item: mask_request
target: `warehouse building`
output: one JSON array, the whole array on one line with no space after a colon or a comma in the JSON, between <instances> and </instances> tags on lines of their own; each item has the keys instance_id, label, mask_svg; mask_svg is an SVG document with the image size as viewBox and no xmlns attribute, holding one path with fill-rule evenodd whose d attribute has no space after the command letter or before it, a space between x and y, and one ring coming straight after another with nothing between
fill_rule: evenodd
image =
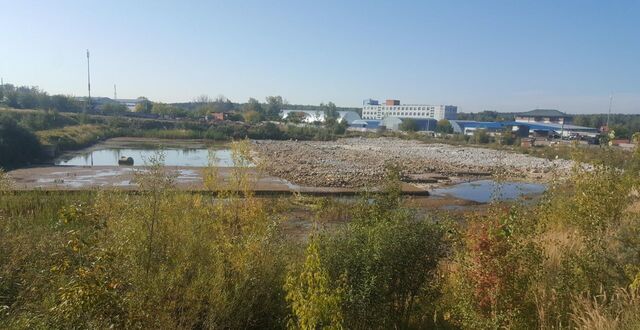
<instances>
[{"instance_id":1,"label":"warehouse building","mask_svg":"<svg viewBox=\"0 0 640 330\"><path fill-rule=\"evenodd\" d=\"M527 112L515 113L515 122L531 123L554 124L561 124L559 125L568 124L571 122L571 116L567 114L557 110L553 109L535 109Z\"/></svg>"},{"instance_id":2,"label":"warehouse building","mask_svg":"<svg viewBox=\"0 0 640 330\"><path fill-rule=\"evenodd\" d=\"M513 132L517 131L519 136L527 136L531 135L538 136L556 136L566 138L574 138L585 137L594 138L599 135L598 129L594 128L565 124L537 122L521 122L517 121L509 122L483 122L471 121L451 120L450 122L455 133L467 135L473 135L476 130L483 130L490 134L502 132L506 129L511 129Z\"/></svg>"}]
</instances>

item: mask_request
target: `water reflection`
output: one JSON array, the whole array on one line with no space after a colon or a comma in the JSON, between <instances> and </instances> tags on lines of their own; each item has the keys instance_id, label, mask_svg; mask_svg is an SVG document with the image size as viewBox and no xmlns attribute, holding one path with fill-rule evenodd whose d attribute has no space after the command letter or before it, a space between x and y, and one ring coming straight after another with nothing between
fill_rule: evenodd
<instances>
[{"instance_id":1,"label":"water reflection","mask_svg":"<svg viewBox=\"0 0 640 330\"><path fill-rule=\"evenodd\" d=\"M544 185L531 183L517 182L497 182L493 180L482 180L458 184L448 187L435 189L429 192L433 196L449 196L461 199L484 203L492 201L505 201L516 200L529 195L534 195L542 193L547 189Z\"/></svg>"},{"instance_id":2,"label":"water reflection","mask_svg":"<svg viewBox=\"0 0 640 330\"><path fill-rule=\"evenodd\" d=\"M201 148L164 148L160 149L144 148L109 148L105 149L96 150L59 158L54 164L59 165L84 166L118 166L118 159L122 156L133 157L135 166L141 166L157 152L162 151L165 156L165 165L170 166L203 167L208 165L209 161L209 149ZM212 151L216 160L215 165L221 167L232 167L233 165L230 149L217 149Z\"/></svg>"}]
</instances>

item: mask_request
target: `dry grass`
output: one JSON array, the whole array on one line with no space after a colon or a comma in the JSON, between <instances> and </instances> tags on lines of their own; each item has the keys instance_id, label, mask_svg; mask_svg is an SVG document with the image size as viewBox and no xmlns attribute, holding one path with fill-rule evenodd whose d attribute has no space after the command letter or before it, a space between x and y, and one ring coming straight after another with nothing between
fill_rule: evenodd
<instances>
[{"instance_id":1,"label":"dry grass","mask_svg":"<svg viewBox=\"0 0 640 330\"><path fill-rule=\"evenodd\" d=\"M640 296L636 290L620 289L609 297L604 291L594 297L587 296L577 297L574 301L573 310L571 317L573 323L577 329L596 329L600 330L627 329L636 329L640 328Z\"/></svg>"}]
</instances>

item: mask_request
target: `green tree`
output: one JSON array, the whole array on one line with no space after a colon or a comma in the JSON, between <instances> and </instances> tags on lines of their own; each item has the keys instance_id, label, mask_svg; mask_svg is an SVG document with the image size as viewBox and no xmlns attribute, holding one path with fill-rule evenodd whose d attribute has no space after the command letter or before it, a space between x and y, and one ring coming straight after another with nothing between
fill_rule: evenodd
<instances>
[{"instance_id":1,"label":"green tree","mask_svg":"<svg viewBox=\"0 0 640 330\"><path fill-rule=\"evenodd\" d=\"M303 112L290 112L286 118L287 121L291 123L298 124L303 123L307 115Z\"/></svg>"},{"instance_id":2,"label":"green tree","mask_svg":"<svg viewBox=\"0 0 640 330\"><path fill-rule=\"evenodd\" d=\"M254 111L247 111L242 114L244 118L244 121L248 123L255 124L260 122L263 120L263 116L260 112Z\"/></svg>"},{"instance_id":3,"label":"green tree","mask_svg":"<svg viewBox=\"0 0 640 330\"><path fill-rule=\"evenodd\" d=\"M400 125L400 130L410 132L415 132L419 130L418 122L413 119L408 118L404 119L403 119Z\"/></svg>"},{"instance_id":4,"label":"green tree","mask_svg":"<svg viewBox=\"0 0 640 330\"><path fill-rule=\"evenodd\" d=\"M435 130L438 133L446 134L450 134L453 133L453 128L450 122L446 119L438 120Z\"/></svg>"},{"instance_id":5,"label":"green tree","mask_svg":"<svg viewBox=\"0 0 640 330\"><path fill-rule=\"evenodd\" d=\"M284 106L285 102L281 96L266 96L265 114L266 118L270 120L275 120L279 119L280 113Z\"/></svg>"},{"instance_id":6,"label":"green tree","mask_svg":"<svg viewBox=\"0 0 640 330\"><path fill-rule=\"evenodd\" d=\"M321 108L324 113L325 117L325 120L332 120L337 121L338 117L339 119L339 114L336 105L332 102L330 102L326 104L322 103L320 105L320 110Z\"/></svg>"},{"instance_id":7,"label":"green tree","mask_svg":"<svg viewBox=\"0 0 640 330\"><path fill-rule=\"evenodd\" d=\"M143 113L148 114L152 113L153 107L153 103L145 97L138 97L138 102L135 107L135 112Z\"/></svg>"},{"instance_id":8,"label":"green tree","mask_svg":"<svg viewBox=\"0 0 640 330\"><path fill-rule=\"evenodd\" d=\"M255 112L260 114L264 114L264 110L262 106L258 100L254 98L250 98L247 103L245 103L242 107L242 112Z\"/></svg>"},{"instance_id":9,"label":"green tree","mask_svg":"<svg viewBox=\"0 0 640 330\"><path fill-rule=\"evenodd\" d=\"M110 102L103 105L102 105L100 109L104 114L115 115L124 113L128 111L127 107L123 104L115 102Z\"/></svg>"},{"instance_id":10,"label":"green tree","mask_svg":"<svg viewBox=\"0 0 640 330\"><path fill-rule=\"evenodd\" d=\"M473 133L472 141L477 144L484 144L489 143L491 139L490 138L489 134L487 133L485 129L476 129Z\"/></svg>"},{"instance_id":11,"label":"green tree","mask_svg":"<svg viewBox=\"0 0 640 330\"><path fill-rule=\"evenodd\" d=\"M342 313L340 308L341 302L341 291L332 289L331 280L328 273L321 263L318 238L312 237L305 254L305 261L301 269L297 272L290 272L286 278L285 288L287 292L286 299L289 303L293 312L293 318L290 325L291 328L308 329L343 329Z\"/></svg>"},{"instance_id":12,"label":"green tree","mask_svg":"<svg viewBox=\"0 0 640 330\"><path fill-rule=\"evenodd\" d=\"M18 125L16 121L7 115L0 115L0 166L6 167L19 165L34 161L40 156L41 148L39 141L35 135L30 131Z\"/></svg>"}]
</instances>

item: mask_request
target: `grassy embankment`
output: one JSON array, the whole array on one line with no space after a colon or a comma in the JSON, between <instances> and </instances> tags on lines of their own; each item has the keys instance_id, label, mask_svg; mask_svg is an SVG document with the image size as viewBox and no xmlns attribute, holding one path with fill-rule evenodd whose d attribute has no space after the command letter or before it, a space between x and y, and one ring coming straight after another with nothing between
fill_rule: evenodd
<instances>
[{"instance_id":1,"label":"grassy embankment","mask_svg":"<svg viewBox=\"0 0 640 330\"><path fill-rule=\"evenodd\" d=\"M552 188L539 204L531 206L492 204L484 214L467 214L460 223L413 213L398 196L397 173L390 171L385 196L364 196L361 202L350 205L334 200L310 198L265 200L252 197L244 166L237 167L228 188L217 186L215 167L208 170L207 187L212 190L245 189L245 198L229 190L221 199L173 191L171 176L159 165L137 179L144 189L138 194L104 191L77 194L6 191L6 177L0 176L0 249L0 328L321 328L524 328L637 329L640 325L640 222L638 191L640 162L639 154L623 173L603 166L592 172L577 172L567 185ZM293 239L286 230L288 208L292 203L306 207L316 227L305 240ZM248 145L236 142L233 147L236 162L247 157ZM350 221L330 231L322 228L337 217Z\"/></svg>"}]
</instances>

